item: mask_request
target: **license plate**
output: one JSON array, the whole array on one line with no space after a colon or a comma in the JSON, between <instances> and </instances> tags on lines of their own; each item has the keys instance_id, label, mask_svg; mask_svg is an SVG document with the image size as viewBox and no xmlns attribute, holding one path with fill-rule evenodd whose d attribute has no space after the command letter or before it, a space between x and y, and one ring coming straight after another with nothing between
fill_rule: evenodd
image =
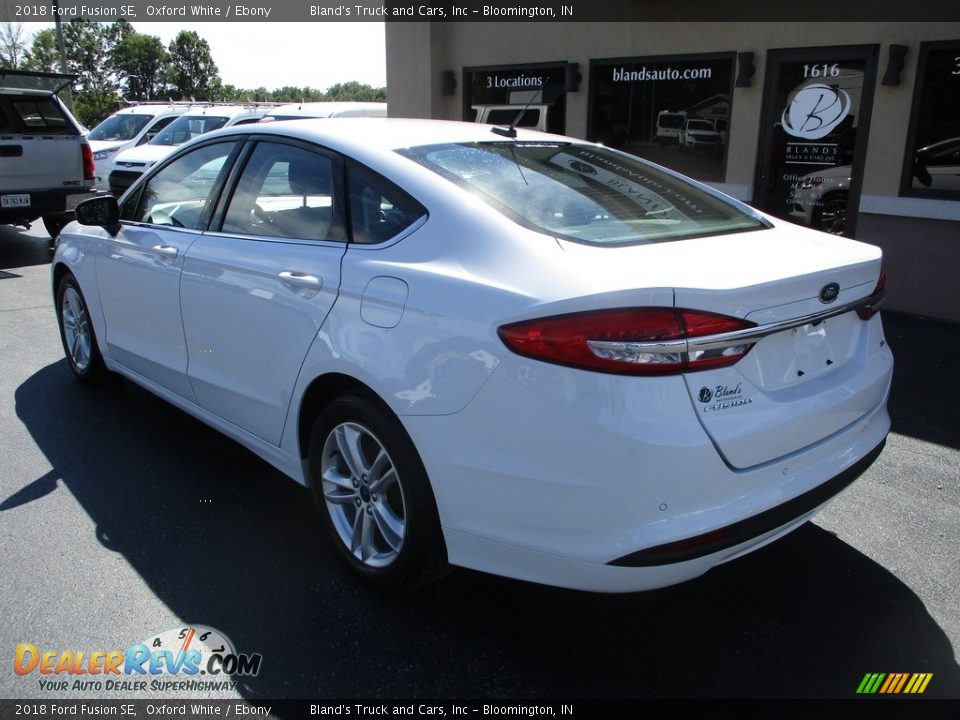
<instances>
[{"instance_id":1,"label":"license plate","mask_svg":"<svg viewBox=\"0 0 960 720\"><path fill-rule=\"evenodd\" d=\"M0 196L0 207L5 208L17 208L30 207L31 203L29 194L12 194L10 195L4 195Z\"/></svg>"}]
</instances>

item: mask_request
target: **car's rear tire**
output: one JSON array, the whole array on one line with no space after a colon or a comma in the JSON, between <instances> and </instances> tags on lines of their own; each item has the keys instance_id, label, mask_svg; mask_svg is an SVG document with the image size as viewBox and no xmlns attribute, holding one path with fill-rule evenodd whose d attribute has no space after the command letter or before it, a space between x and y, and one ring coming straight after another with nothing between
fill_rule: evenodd
<instances>
[{"instance_id":1,"label":"car's rear tire","mask_svg":"<svg viewBox=\"0 0 960 720\"><path fill-rule=\"evenodd\" d=\"M349 394L339 397L326 406L317 418L310 437L308 465L311 489L324 525L338 550L355 574L370 585L386 589L414 589L439 579L447 569L446 555L436 504L425 468L411 440L398 419L389 410L361 395Z\"/></svg>"},{"instance_id":2,"label":"car's rear tire","mask_svg":"<svg viewBox=\"0 0 960 720\"><path fill-rule=\"evenodd\" d=\"M61 339L68 364L74 375L83 382L94 382L102 380L108 374L98 347L97 340L86 301L74 276L68 273L63 276L58 283L56 295L56 311Z\"/></svg>"}]
</instances>

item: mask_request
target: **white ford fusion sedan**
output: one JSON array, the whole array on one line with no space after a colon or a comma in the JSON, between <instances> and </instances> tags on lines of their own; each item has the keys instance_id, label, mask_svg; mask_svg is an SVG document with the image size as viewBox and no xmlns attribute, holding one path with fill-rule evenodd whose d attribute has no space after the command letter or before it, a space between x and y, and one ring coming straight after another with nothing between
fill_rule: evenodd
<instances>
[{"instance_id":1,"label":"white ford fusion sedan","mask_svg":"<svg viewBox=\"0 0 960 720\"><path fill-rule=\"evenodd\" d=\"M803 523L876 460L890 426L886 405L893 363L877 312L885 288L878 248L778 221L682 176L625 154L570 138L473 124L389 119L326 119L238 127L202 136L157 165L123 195L89 200L60 238L52 266L56 310L69 367L81 381L117 372L221 431L311 489L332 542L357 574L379 587L413 587L435 579L451 564L546 584L608 592L648 589L684 581L780 537Z\"/></svg>"}]
</instances>

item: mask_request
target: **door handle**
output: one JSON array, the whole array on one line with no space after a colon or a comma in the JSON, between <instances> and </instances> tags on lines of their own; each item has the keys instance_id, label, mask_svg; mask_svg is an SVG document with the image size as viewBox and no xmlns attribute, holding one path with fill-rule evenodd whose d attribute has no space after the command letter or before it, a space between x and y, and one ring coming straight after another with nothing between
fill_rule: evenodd
<instances>
[{"instance_id":1,"label":"door handle","mask_svg":"<svg viewBox=\"0 0 960 720\"><path fill-rule=\"evenodd\" d=\"M313 275L292 271L282 271L278 275L282 282L288 285L313 289L320 289L322 286L322 279Z\"/></svg>"},{"instance_id":2,"label":"door handle","mask_svg":"<svg viewBox=\"0 0 960 720\"><path fill-rule=\"evenodd\" d=\"M178 249L176 246L172 246L160 244L153 246L152 250L161 255L170 258L175 258L178 254Z\"/></svg>"}]
</instances>

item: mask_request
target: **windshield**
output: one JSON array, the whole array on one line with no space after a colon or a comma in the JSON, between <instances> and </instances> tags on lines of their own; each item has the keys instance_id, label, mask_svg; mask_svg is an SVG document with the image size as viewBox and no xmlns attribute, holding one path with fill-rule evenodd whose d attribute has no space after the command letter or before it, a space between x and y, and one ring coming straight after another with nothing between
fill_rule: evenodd
<instances>
[{"instance_id":1,"label":"windshield","mask_svg":"<svg viewBox=\"0 0 960 720\"><path fill-rule=\"evenodd\" d=\"M565 239L592 244L643 244L766 228L765 222L748 211L636 158L600 147L563 143L485 142L426 146L397 151L464 188L521 225Z\"/></svg>"},{"instance_id":2,"label":"windshield","mask_svg":"<svg viewBox=\"0 0 960 720\"><path fill-rule=\"evenodd\" d=\"M665 115L667 114L661 114L658 118L658 125L664 128L673 129L680 128L683 123L684 117L677 114Z\"/></svg>"},{"instance_id":3,"label":"windshield","mask_svg":"<svg viewBox=\"0 0 960 720\"><path fill-rule=\"evenodd\" d=\"M708 131L713 131L714 129L712 125L709 122L700 120L701 121L688 121L687 126L689 130Z\"/></svg>"},{"instance_id":4,"label":"windshield","mask_svg":"<svg viewBox=\"0 0 960 720\"><path fill-rule=\"evenodd\" d=\"M126 114L122 115L114 115L106 119L96 126L88 135L88 140L107 141L127 141L133 139L153 117L153 115L143 115Z\"/></svg>"},{"instance_id":5,"label":"windshield","mask_svg":"<svg viewBox=\"0 0 960 720\"><path fill-rule=\"evenodd\" d=\"M182 115L151 140L149 144L171 146L175 146L206 133L223 127L228 120L227 116L194 116Z\"/></svg>"}]
</instances>

